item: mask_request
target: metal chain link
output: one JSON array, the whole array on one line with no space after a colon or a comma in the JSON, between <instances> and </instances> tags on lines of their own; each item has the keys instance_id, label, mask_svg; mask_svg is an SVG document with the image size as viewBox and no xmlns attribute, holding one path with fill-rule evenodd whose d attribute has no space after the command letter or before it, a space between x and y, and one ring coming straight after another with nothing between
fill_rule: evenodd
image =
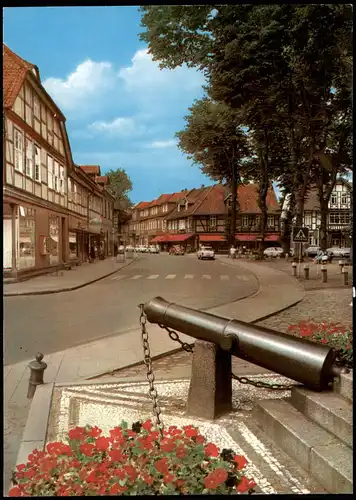
<instances>
[{"instance_id":1,"label":"metal chain link","mask_svg":"<svg viewBox=\"0 0 356 500\"><path fill-rule=\"evenodd\" d=\"M234 380L236 380L242 384L248 384L256 387L261 388L272 390L291 390L294 384L281 384L271 383L260 381L255 381L250 379L246 377L240 377L232 373L231 375ZM168 332L170 338L174 341L178 342L186 352L193 353L194 351L194 347L187 343L180 340L178 333L168 327L159 324L160 327Z\"/></svg>"},{"instance_id":2,"label":"metal chain link","mask_svg":"<svg viewBox=\"0 0 356 500\"><path fill-rule=\"evenodd\" d=\"M155 379L152 366L152 361L148 337L148 333L146 327L147 318L144 309L144 304L139 305L141 312L139 321L141 326L141 333L144 356L144 362L147 368L147 375L146 375L149 385L149 389L148 393L152 401L153 405L153 415L156 421L156 425L160 433L161 437L163 437L164 424L161 418L161 409L159 405L158 398L158 394L154 384Z\"/></svg>"}]
</instances>

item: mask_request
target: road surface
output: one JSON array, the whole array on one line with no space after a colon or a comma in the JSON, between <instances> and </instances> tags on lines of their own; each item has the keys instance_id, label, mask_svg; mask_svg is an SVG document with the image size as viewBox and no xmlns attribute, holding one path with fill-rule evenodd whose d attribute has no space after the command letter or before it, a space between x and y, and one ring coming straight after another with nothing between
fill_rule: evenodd
<instances>
[{"instance_id":1,"label":"road surface","mask_svg":"<svg viewBox=\"0 0 356 500\"><path fill-rule=\"evenodd\" d=\"M109 277L86 287L73 291L40 296L4 297L4 357L5 365L12 364L33 357L38 350L47 354L136 328L138 324L139 313L138 304L158 296L170 301L198 309L205 309L237 300L257 291L258 283L255 277L241 268L220 263L219 261L199 261L195 255L171 256L166 254L154 255L143 254L129 266Z\"/></svg>"}]
</instances>

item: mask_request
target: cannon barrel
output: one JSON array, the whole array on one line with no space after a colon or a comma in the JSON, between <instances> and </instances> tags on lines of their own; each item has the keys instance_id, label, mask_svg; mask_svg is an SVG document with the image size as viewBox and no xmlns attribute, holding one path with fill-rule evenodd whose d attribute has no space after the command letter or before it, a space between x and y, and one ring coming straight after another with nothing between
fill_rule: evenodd
<instances>
[{"instance_id":1,"label":"cannon barrel","mask_svg":"<svg viewBox=\"0 0 356 500\"><path fill-rule=\"evenodd\" d=\"M306 386L319 391L326 388L331 380L341 372L340 368L335 365L336 351L330 347L290 335L242 322L237 320L225 318L168 302L159 296L144 304L144 311L149 322L168 327L200 340L212 342L227 350L233 355L302 383Z\"/></svg>"}]
</instances>

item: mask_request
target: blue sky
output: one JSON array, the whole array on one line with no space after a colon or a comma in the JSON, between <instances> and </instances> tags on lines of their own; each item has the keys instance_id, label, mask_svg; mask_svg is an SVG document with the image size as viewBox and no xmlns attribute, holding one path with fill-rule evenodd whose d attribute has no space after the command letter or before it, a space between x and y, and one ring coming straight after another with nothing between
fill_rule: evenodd
<instances>
[{"instance_id":1,"label":"blue sky","mask_svg":"<svg viewBox=\"0 0 356 500\"><path fill-rule=\"evenodd\" d=\"M202 96L203 76L194 70L183 67L172 71L160 70L147 53L147 48L138 38L141 17L136 7L80 7L4 8L4 42L17 54L38 66L43 84L67 118L67 127L74 159L77 164L100 164L103 173L111 168L125 168L133 183L132 202L155 199L159 194L212 184L210 179L202 175L198 166L194 166L177 148L173 135L184 127L184 118L194 100Z\"/></svg>"}]
</instances>

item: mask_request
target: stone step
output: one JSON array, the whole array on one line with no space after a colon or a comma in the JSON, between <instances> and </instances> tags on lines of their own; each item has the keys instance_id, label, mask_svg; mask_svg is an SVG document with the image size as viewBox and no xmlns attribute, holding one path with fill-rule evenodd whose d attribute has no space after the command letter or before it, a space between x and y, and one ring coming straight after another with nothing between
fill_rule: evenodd
<instances>
[{"instance_id":1,"label":"stone step","mask_svg":"<svg viewBox=\"0 0 356 500\"><path fill-rule=\"evenodd\" d=\"M277 446L271 439L255 422L251 417L251 412L246 412L245 416L240 413L237 417L232 419L230 424L225 424L227 430L233 439L243 450L248 461L254 464L264 479L257 482L263 487L262 494L315 494L326 493L325 489L313 478L291 457ZM255 493L260 493L257 489Z\"/></svg>"},{"instance_id":2,"label":"stone step","mask_svg":"<svg viewBox=\"0 0 356 500\"><path fill-rule=\"evenodd\" d=\"M333 392L317 392L306 389L307 388L293 387L291 393L291 401L294 407L311 420L319 425L324 429L338 438L348 446L352 448L352 404L340 396Z\"/></svg>"},{"instance_id":3,"label":"stone step","mask_svg":"<svg viewBox=\"0 0 356 500\"><path fill-rule=\"evenodd\" d=\"M338 377L334 379L333 390L335 392L345 399L351 402L352 402L353 396L353 372L351 371L350 373L346 374L342 374Z\"/></svg>"},{"instance_id":4,"label":"stone step","mask_svg":"<svg viewBox=\"0 0 356 500\"><path fill-rule=\"evenodd\" d=\"M310 420L290 404L290 400L273 400L261 401L254 407L253 414L257 423L273 440L277 446L286 452L293 458L317 481L330 493L353 493L352 485L353 471L352 467L353 453L351 449L331 434Z\"/></svg>"}]
</instances>

